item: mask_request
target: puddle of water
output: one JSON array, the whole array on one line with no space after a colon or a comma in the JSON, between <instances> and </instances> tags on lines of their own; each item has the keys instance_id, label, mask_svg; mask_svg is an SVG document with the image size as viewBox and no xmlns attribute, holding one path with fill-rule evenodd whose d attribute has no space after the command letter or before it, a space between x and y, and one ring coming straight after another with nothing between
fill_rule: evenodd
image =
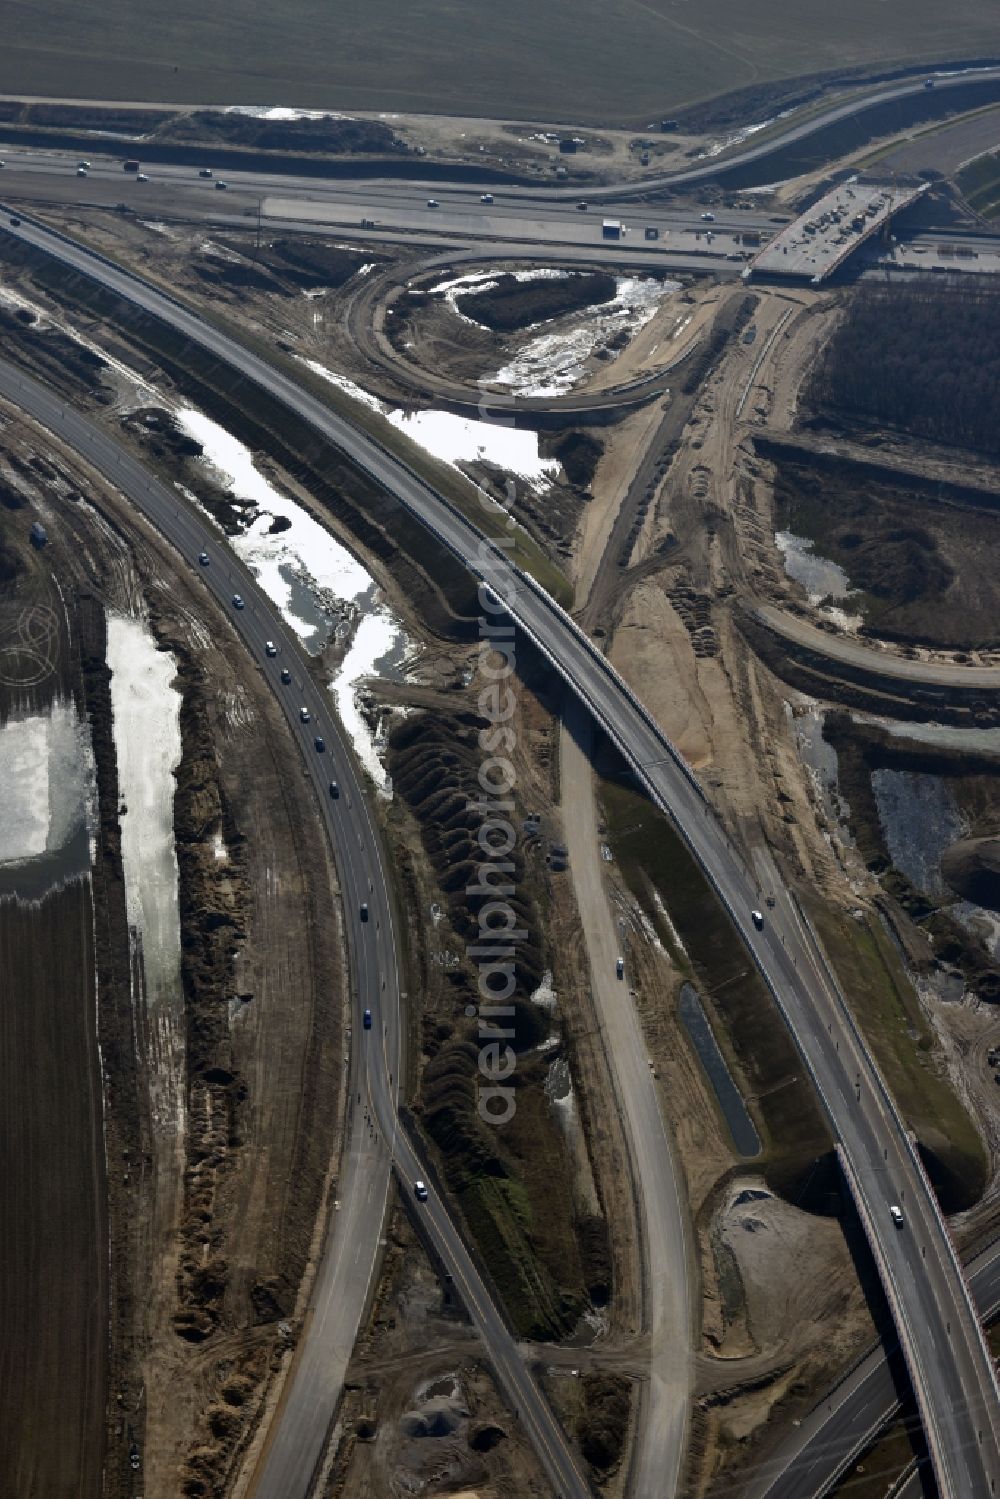
<instances>
[{"instance_id":1,"label":"puddle of water","mask_svg":"<svg viewBox=\"0 0 1000 1499\"><path fill-rule=\"evenodd\" d=\"M945 896L947 890L940 872L940 860L946 849L964 833L963 823L950 789L940 777L922 772L901 771L881 768L873 771L871 780L883 833L893 864L919 889L935 897Z\"/></svg>"},{"instance_id":2,"label":"puddle of water","mask_svg":"<svg viewBox=\"0 0 1000 1499\"><path fill-rule=\"evenodd\" d=\"M742 1097L731 1075L713 1034L698 994L690 984L685 983L680 990L679 1006L681 1017L712 1086L738 1152L743 1156L752 1157L760 1154L761 1142Z\"/></svg>"},{"instance_id":3,"label":"puddle of water","mask_svg":"<svg viewBox=\"0 0 1000 1499\"><path fill-rule=\"evenodd\" d=\"M964 728L947 725L903 722L886 719L856 715L856 721L876 723L886 729L892 736L922 742L941 749L955 751L960 753L996 755L1000 758L1000 728Z\"/></svg>"},{"instance_id":4,"label":"puddle of water","mask_svg":"<svg viewBox=\"0 0 1000 1499\"><path fill-rule=\"evenodd\" d=\"M844 599L856 593L846 572L837 564L815 553L813 541L788 531L775 532L776 545L783 555L786 574L805 588L812 604L820 604L825 598Z\"/></svg>"},{"instance_id":5,"label":"puddle of water","mask_svg":"<svg viewBox=\"0 0 1000 1499\"><path fill-rule=\"evenodd\" d=\"M843 841L853 844L849 834L850 806L839 790L839 769L836 751L823 737L824 711L817 706L793 714L790 705L786 704L786 711L800 755L810 777L818 801L830 822L838 826L839 834Z\"/></svg>"},{"instance_id":6,"label":"puddle of water","mask_svg":"<svg viewBox=\"0 0 1000 1499\"><path fill-rule=\"evenodd\" d=\"M568 392L585 377L585 362L616 335L624 331L632 338L652 317L663 300L681 287L679 282L639 277L618 278L616 298L598 307L585 309L577 317L576 325L564 332L543 334L529 342L512 361L491 377L489 383L508 387L523 396L551 396Z\"/></svg>"},{"instance_id":7,"label":"puddle of water","mask_svg":"<svg viewBox=\"0 0 1000 1499\"><path fill-rule=\"evenodd\" d=\"M55 885L86 873L93 862L91 839L96 826L96 797L94 763L88 727L79 721L72 701L56 700L46 712L10 717L0 728L0 783L4 788L3 814L0 818L0 897L12 895L29 900L37 899Z\"/></svg>"}]
</instances>

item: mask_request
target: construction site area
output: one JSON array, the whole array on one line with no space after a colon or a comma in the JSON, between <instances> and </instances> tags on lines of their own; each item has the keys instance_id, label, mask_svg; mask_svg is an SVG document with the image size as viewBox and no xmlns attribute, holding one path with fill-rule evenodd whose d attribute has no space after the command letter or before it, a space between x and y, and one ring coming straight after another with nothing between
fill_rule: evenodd
<instances>
[{"instance_id":1,"label":"construction site area","mask_svg":"<svg viewBox=\"0 0 1000 1499\"><path fill-rule=\"evenodd\" d=\"M499 207L500 184L398 186L398 226L324 229L316 204L344 217L342 183L267 224L258 192L190 162L140 211L33 162L0 210L0 756L7 791L0 835L0 984L5 992L4 1383L0 1489L18 1494L263 1499L779 1496L814 1462L816 1490L874 1499L928 1477L938 1454L882 1256L918 1252L938 1225L978 1330L990 1321L1000 1170L1000 480L1000 296L990 277L910 274L925 236L946 245L986 232L960 215L939 230L920 219L946 197L938 182L865 163L866 141L836 169L740 196L714 185L642 210L662 224L653 260L626 238L601 255L558 226L623 211L598 199ZM848 1106L887 1133L879 1197L868 1195L864 1150L831 1101L830 1067L843 1066ZM479 213L494 227L462 241L453 225ZM388 221L396 186L366 188ZM795 982L823 1001L814 1029ZM527 253L525 223L553 223ZM675 775L669 807L655 775Z\"/></svg>"}]
</instances>

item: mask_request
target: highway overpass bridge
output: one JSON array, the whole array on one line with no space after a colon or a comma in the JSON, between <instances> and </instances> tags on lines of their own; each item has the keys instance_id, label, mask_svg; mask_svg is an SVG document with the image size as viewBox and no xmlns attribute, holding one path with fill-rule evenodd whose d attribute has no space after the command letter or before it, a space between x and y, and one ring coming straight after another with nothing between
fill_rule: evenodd
<instances>
[{"instance_id":1,"label":"highway overpass bridge","mask_svg":"<svg viewBox=\"0 0 1000 1499\"><path fill-rule=\"evenodd\" d=\"M928 183L893 179L877 180L853 176L832 189L773 237L750 261L744 273L745 280L757 275L803 280L817 286L825 281L847 262L861 246L874 236L883 233L894 216L914 202L927 189Z\"/></svg>"}]
</instances>

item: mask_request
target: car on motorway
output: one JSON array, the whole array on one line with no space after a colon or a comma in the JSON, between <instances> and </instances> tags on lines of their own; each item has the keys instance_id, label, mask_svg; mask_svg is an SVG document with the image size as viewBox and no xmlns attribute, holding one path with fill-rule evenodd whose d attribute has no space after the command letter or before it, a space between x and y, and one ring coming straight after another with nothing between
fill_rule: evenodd
<instances>
[{"instance_id":1,"label":"car on motorway","mask_svg":"<svg viewBox=\"0 0 1000 1499\"><path fill-rule=\"evenodd\" d=\"M199 564L204 567L210 565L209 553L203 551L199 553L198 560Z\"/></svg>"},{"instance_id":2,"label":"car on motorway","mask_svg":"<svg viewBox=\"0 0 1000 1499\"><path fill-rule=\"evenodd\" d=\"M366 1031L372 1029L372 1017L370 1009L366 1008L363 1013L363 1027Z\"/></svg>"},{"instance_id":3,"label":"car on motorway","mask_svg":"<svg viewBox=\"0 0 1000 1499\"><path fill-rule=\"evenodd\" d=\"M77 168L76 173L78 177L85 178L88 176L88 169L82 166Z\"/></svg>"},{"instance_id":4,"label":"car on motorway","mask_svg":"<svg viewBox=\"0 0 1000 1499\"><path fill-rule=\"evenodd\" d=\"M211 168L204 167L200 169L198 174L201 179L211 179L213 175L213 172Z\"/></svg>"},{"instance_id":5,"label":"car on motorway","mask_svg":"<svg viewBox=\"0 0 1000 1499\"><path fill-rule=\"evenodd\" d=\"M433 198L428 198L426 207L430 208L435 209L440 206L439 201Z\"/></svg>"},{"instance_id":6,"label":"car on motorway","mask_svg":"<svg viewBox=\"0 0 1000 1499\"><path fill-rule=\"evenodd\" d=\"M89 170L91 167L91 162L88 160L82 160L78 162L78 170Z\"/></svg>"},{"instance_id":7,"label":"car on motorway","mask_svg":"<svg viewBox=\"0 0 1000 1499\"><path fill-rule=\"evenodd\" d=\"M486 205L492 205L494 202L494 195L490 193L485 193L480 196L480 203Z\"/></svg>"},{"instance_id":8,"label":"car on motorway","mask_svg":"<svg viewBox=\"0 0 1000 1499\"><path fill-rule=\"evenodd\" d=\"M10 223L12 227L20 227L21 223L21 219L17 216L11 216Z\"/></svg>"},{"instance_id":9,"label":"car on motorway","mask_svg":"<svg viewBox=\"0 0 1000 1499\"><path fill-rule=\"evenodd\" d=\"M335 781L331 781L329 784L329 793L332 799L339 799L340 795L339 784Z\"/></svg>"},{"instance_id":10,"label":"car on motorway","mask_svg":"<svg viewBox=\"0 0 1000 1499\"><path fill-rule=\"evenodd\" d=\"M587 211L589 207L588 201L582 200L578 201L576 206L579 211Z\"/></svg>"},{"instance_id":11,"label":"car on motorway","mask_svg":"<svg viewBox=\"0 0 1000 1499\"><path fill-rule=\"evenodd\" d=\"M359 910L360 918L362 922L367 922L369 918L369 912L367 902L361 902Z\"/></svg>"},{"instance_id":12,"label":"car on motorway","mask_svg":"<svg viewBox=\"0 0 1000 1499\"><path fill-rule=\"evenodd\" d=\"M292 678L290 670L286 668L282 668L280 675L281 682L285 685L291 684Z\"/></svg>"},{"instance_id":13,"label":"car on motorway","mask_svg":"<svg viewBox=\"0 0 1000 1499\"><path fill-rule=\"evenodd\" d=\"M232 600L233 607L238 610L243 610L245 607L245 602L240 594L234 594Z\"/></svg>"},{"instance_id":14,"label":"car on motorway","mask_svg":"<svg viewBox=\"0 0 1000 1499\"><path fill-rule=\"evenodd\" d=\"M215 185L216 190L224 191L228 190L228 183L222 180L216 180Z\"/></svg>"},{"instance_id":15,"label":"car on motorway","mask_svg":"<svg viewBox=\"0 0 1000 1499\"><path fill-rule=\"evenodd\" d=\"M324 753L326 749L325 740L320 736L316 736L314 740L314 746L317 753Z\"/></svg>"},{"instance_id":16,"label":"car on motorway","mask_svg":"<svg viewBox=\"0 0 1000 1499\"><path fill-rule=\"evenodd\" d=\"M419 1179L414 1182L414 1195L418 1201L425 1202L428 1200L428 1190L424 1182Z\"/></svg>"},{"instance_id":17,"label":"car on motorway","mask_svg":"<svg viewBox=\"0 0 1000 1499\"><path fill-rule=\"evenodd\" d=\"M0 169L4 168L6 164L4 160L0 160Z\"/></svg>"},{"instance_id":18,"label":"car on motorway","mask_svg":"<svg viewBox=\"0 0 1000 1499\"><path fill-rule=\"evenodd\" d=\"M616 977L621 981L624 977L624 960L622 957L618 957L616 963Z\"/></svg>"},{"instance_id":19,"label":"car on motorway","mask_svg":"<svg viewBox=\"0 0 1000 1499\"><path fill-rule=\"evenodd\" d=\"M265 652L267 656L273 658L278 654L277 648L273 641L269 640L265 640Z\"/></svg>"},{"instance_id":20,"label":"car on motorway","mask_svg":"<svg viewBox=\"0 0 1000 1499\"><path fill-rule=\"evenodd\" d=\"M715 222L715 216L713 212L706 211L701 214L701 220L708 222Z\"/></svg>"},{"instance_id":21,"label":"car on motorway","mask_svg":"<svg viewBox=\"0 0 1000 1499\"><path fill-rule=\"evenodd\" d=\"M889 1211L893 1222L897 1228L901 1228L904 1224L904 1216L900 1207L896 1204L890 1204Z\"/></svg>"},{"instance_id":22,"label":"car on motorway","mask_svg":"<svg viewBox=\"0 0 1000 1499\"><path fill-rule=\"evenodd\" d=\"M135 181L141 183L145 183L149 181L148 175L140 172L136 176Z\"/></svg>"},{"instance_id":23,"label":"car on motorway","mask_svg":"<svg viewBox=\"0 0 1000 1499\"><path fill-rule=\"evenodd\" d=\"M304 706L300 708L300 720L303 724L310 722L311 716L309 710Z\"/></svg>"},{"instance_id":24,"label":"car on motorway","mask_svg":"<svg viewBox=\"0 0 1000 1499\"><path fill-rule=\"evenodd\" d=\"M764 920L763 913L756 909L751 911L751 916L754 927L758 930L762 930L764 925Z\"/></svg>"}]
</instances>

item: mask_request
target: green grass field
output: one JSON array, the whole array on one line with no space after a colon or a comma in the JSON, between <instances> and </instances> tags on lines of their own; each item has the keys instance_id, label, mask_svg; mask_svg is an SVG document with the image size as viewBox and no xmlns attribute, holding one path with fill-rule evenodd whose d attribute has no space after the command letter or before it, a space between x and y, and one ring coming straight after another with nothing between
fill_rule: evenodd
<instances>
[{"instance_id":1,"label":"green grass field","mask_svg":"<svg viewBox=\"0 0 1000 1499\"><path fill-rule=\"evenodd\" d=\"M395 0L288 0L282 7L260 0L217 0L211 5L155 0L107 0L93 12L75 0L8 0L0 65L0 92L58 97L179 102L283 104L349 110L415 111L586 122L645 122L689 102L787 77L883 61L964 58L1000 51L1000 14L979 0L891 0L873 7L868 0L843 0L838 6L763 0L750 7L736 0L611 0L607 4L520 0L489 6L445 0L404 5Z\"/></svg>"}]
</instances>

